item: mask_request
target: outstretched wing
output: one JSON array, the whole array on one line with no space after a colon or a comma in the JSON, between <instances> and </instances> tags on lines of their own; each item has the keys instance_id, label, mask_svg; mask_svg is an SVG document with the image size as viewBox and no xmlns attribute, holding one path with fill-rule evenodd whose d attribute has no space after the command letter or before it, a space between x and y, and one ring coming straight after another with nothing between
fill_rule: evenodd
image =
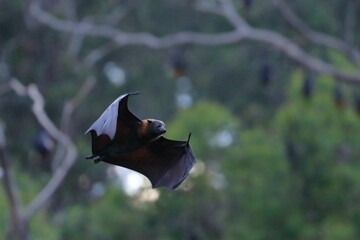
<instances>
[{"instance_id":1,"label":"outstretched wing","mask_svg":"<svg viewBox=\"0 0 360 240\"><path fill-rule=\"evenodd\" d=\"M103 161L120 166L134 170L146 176L151 181L153 188L164 186L170 189L174 189L180 185L188 175L190 171L196 162L188 141L179 141L171 140L161 137L159 139L149 144L130 153L118 156L114 156L103 159Z\"/></svg>"},{"instance_id":2,"label":"outstretched wing","mask_svg":"<svg viewBox=\"0 0 360 240\"><path fill-rule=\"evenodd\" d=\"M128 131L129 123L138 122L142 121L134 115L128 108L127 104L129 95L133 95L138 94L138 91L133 93L129 93L122 95L115 100L102 114L91 126L85 133L91 132L92 136L92 150L93 154L97 153L109 144L114 138L116 134L121 135L116 133L120 130L119 129L123 132L127 132Z\"/></svg>"}]
</instances>

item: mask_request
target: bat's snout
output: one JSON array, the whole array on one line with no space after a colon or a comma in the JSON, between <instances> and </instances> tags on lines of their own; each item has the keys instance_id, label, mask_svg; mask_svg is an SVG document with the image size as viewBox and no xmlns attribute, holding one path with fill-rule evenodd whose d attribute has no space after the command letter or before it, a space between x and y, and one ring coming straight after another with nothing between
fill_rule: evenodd
<instances>
[{"instance_id":1,"label":"bat's snout","mask_svg":"<svg viewBox=\"0 0 360 240\"><path fill-rule=\"evenodd\" d=\"M166 131L167 131L165 127L161 127L160 130L161 135L162 134L166 133Z\"/></svg>"}]
</instances>

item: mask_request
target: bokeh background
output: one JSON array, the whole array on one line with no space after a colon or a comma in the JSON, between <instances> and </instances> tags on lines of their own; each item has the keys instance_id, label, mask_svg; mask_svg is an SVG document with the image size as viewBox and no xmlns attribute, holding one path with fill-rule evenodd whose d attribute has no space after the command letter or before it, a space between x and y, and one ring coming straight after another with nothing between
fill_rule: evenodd
<instances>
[{"instance_id":1,"label":"bokeh background","mask_svg":"<svg viewBox=\"0 0 360 240\"><path fill-rule=\"evenodd\" d=\"M360 3L356 0L311 1L307 0L271 0L192 0L176 1L112 0L106 1L82 0L0 1L0 181L0 239L44 239L48 240L93 239L187 239L191 240L204 239L360 239L360 56L358 47L360 42ZM177 190L152 189L148 180L139 174L103 163L94 164L84 158L91 153L91 140L84 132L119 94L139 90L142 94L130 98L130 109L140 117L162 119L167 125L166 137L183 140L192 132L191 145L198 162L190 175Z\"/></svg>"}]
</instances>

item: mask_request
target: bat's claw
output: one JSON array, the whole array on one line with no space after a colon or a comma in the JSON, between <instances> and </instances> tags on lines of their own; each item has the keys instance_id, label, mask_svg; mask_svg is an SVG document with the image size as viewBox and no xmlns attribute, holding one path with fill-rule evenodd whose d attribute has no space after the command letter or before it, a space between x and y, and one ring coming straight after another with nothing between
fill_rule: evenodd
<instances>
[{"instance_id":1,"label":"bat's claw","mask_svg":"<svg viewBox=\"0 0 360 240\"><path fill-rule=\"evenodd\" d=\"M189 132L187 143L188 145L190 140L191 134L191 132Z\"/></svg>"},{"instance_id":2,"label":"bat's claw","mask_svg":"<svg viewBox=\"0 0 360 240\"><path fill-rule=\"evenodd\" d=\"M86 159L89 160L93 159L99 156L93 155L89 155L91 156L87 156Z\"/></svg>"},{"instance_id":3,"label":"bat's claw","mask_svg":"<svg viewBox=\"0 0 360 240\"><path fill-rule=\"evenodd\" d=\"M94 164L96 164L100 162L101 161L102 161L100 156L96 155L91 155L86 157L87 160L91 160L94 159Z\"/></svg>"}]
</instances>

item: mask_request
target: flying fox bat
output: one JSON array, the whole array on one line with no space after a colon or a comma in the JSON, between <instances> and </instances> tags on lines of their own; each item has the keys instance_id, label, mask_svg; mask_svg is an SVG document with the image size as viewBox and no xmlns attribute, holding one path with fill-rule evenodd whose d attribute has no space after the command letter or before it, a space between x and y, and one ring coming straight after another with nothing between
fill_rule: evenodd
<instances>
[{"instance_id":1,"label":"flying fox bat","mask_svg":"<svg viewBox=\"0 0 360 240\"><path fill-rule=\"evenodd\" d=\"M117 98L91 126L85 133L91 132L92 142L92 155L86 159L95 159L95 164L101 161L127 168L138 172L146 176L151 182L153 188L164 186L170 189L176 189L184 180L188 176L189 172L196 162L189 143L191 133L186 141L170 140L162 136L166 131L165 125L161 120L149 119L141 120L132 113L128 108L127 104L129 96L139 94L139 92L125 94Z\"/></svg>"},{"instance_id":2,"label":"flying fox bat","mask_svg":"<svg viewBox=\"0 0 360 240\"><path fill-rule=\"evenodd\" d=\"M337 85L337 87L336 85L333 91L333 96L334 102L337 108L340 109L344 108L345 103L344 100L344 94L341 87Z\"/></svg>"}]
</instances>

